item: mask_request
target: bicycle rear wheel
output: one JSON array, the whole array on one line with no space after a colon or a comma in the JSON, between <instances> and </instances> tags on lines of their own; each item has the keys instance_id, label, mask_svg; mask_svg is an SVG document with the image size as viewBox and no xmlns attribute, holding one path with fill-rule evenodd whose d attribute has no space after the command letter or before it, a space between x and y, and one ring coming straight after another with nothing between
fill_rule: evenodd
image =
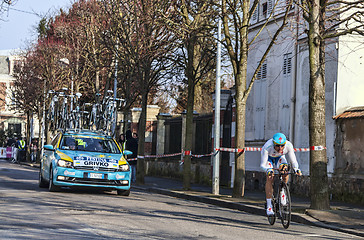
<instances>
[{"instance_id":1,"label":"bicycle rear wheel","mask_svg":"<svg viewBox=\"0 0 364 240\"><path fill-rule=\"evenodd\" d=\"M289 190L288 185L284 182L282 182L279 188L279 195L278 199L279 205L279 212L282 224L285 229L286 229L289 227L291 219L291 199Z\"/></svg>"}]
</instances>

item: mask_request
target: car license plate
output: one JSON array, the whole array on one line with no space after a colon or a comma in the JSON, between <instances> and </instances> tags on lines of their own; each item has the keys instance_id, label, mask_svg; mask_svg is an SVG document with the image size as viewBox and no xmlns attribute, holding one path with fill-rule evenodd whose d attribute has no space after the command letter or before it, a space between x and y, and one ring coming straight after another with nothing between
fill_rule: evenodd
<instances>
[{"instance_id":1,"label":"car license plate","mask_svg":"<svg viewBox=\"0 0 364 240\"><path fill-rule=\"evenodd\" d=\"M90 178L99 179L103 179L104 177L102 173L89 173L88 176Z\"/></svg>"}]
</instances>

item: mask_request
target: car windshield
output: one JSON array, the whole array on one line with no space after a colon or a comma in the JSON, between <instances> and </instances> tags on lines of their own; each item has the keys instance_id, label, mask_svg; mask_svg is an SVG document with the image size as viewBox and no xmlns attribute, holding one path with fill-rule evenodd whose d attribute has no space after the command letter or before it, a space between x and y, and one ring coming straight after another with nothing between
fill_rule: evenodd
<instances>
[{"instance_id":1,"label":"car windshield","mask_svg":"<svg viewBox=\"0 0 364 240\"><path fill-rule=\"evenodd\" d=\"M65 150L69 150L93 152L107 153L120 154L120 151L113 139L109 138L98 137L82 136L73 136L71 135L67 136L67 135L62 138L60 145L60 149Z\"/></svg>"}]
</instances>

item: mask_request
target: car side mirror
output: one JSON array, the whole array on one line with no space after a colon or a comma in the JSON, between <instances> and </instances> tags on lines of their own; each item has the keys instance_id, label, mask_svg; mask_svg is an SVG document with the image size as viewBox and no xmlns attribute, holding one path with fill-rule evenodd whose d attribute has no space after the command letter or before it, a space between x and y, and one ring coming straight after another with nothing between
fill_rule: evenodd
<instances>
[{"instance_id":1,"label":"car side mirror","mask_svg":"<svg viewBox=\"0 0 364 240\"><path fill-rule=\"evenodd\" d=\"M130 155L134 153L128 150L124 150L123 153L125 155Z\"/></svg>"},{"instance_id":2,"label":"car side mirror","mask_svg":"<svg viewBox=\"0 0 364 240\"><path fill-rule=\"evenodd\" d=\"M54 145L44 145L44 149L47 150L54 151L55 150L53 146Z\"/></svg>"}]
</instances>

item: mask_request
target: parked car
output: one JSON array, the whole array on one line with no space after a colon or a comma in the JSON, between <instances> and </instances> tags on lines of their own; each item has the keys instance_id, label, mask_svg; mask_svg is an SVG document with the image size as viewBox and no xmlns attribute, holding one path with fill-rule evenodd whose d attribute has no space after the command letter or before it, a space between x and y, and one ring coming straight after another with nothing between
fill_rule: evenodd
<instances>
[{"instance_id":1,"label":"parked car","mask_svg":"<svg viewBox=\"0 0 364 240\"><path fill-rule=\"evenodd\" d=\"M128 196L130 193L130 186L131 174L130 167L124 156L132 152L122 152L114 138L96 131L86 130L68 130L66 131L60 131L52 141L50 145L45 145L40 165L39 178L39 187L48 187L50 191L59 191L61 187L88 187L106 189L115 189L118 195Z\"/></svg>"}]
</instances>

